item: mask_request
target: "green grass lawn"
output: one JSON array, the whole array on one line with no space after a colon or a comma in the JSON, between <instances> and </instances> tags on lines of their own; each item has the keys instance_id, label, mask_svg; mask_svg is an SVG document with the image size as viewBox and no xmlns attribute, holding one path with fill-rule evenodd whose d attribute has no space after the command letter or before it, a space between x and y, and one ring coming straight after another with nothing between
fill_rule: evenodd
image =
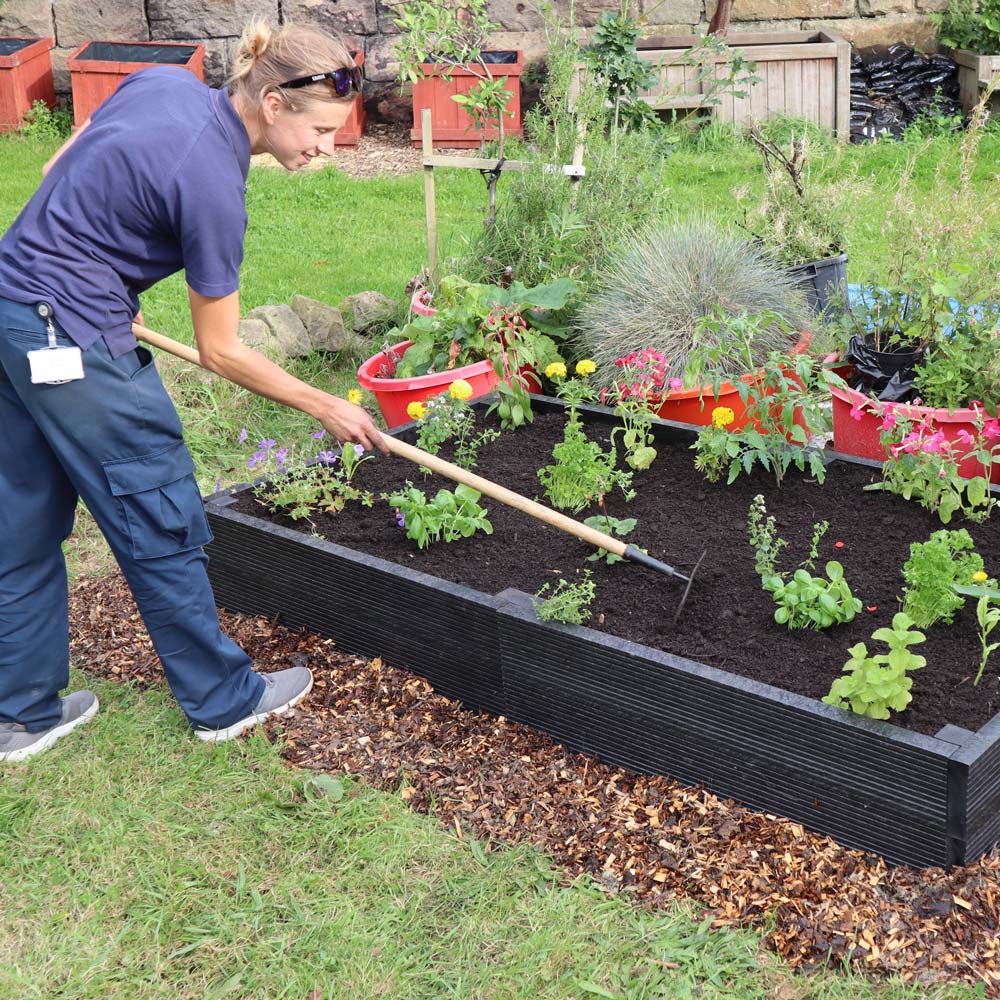
<instances>
[{"instance_id":1,"label":"green grass lawn","mask_svg":"<svg viewBox=\"0 0 1000 1000\"><path fill-rule=\"evenodd\" d=\"M738 998L742 1000L832 1000L972 997L973 990L875 984L847 975L796 976L761 950L757 935L708 931L687 907L646 914L585 884L563 885L542 856L527 848L492 852L442 831L432 818L414 815L400 799L346 780L329 795L286 766L263 738L212 748L193 741L167 691L96 684L105 707L94 723L37 760L0 770L0 998L216 998L321 1000L376 996L392 998ZM349 293L374 288L398 300L406 281L425 264L422 177L353 180L332 169L301 176L255 168L248 189L249 227L243 289L245 308L304 294L335 303ZM240 428L288 442L308 438L308 420L165 358L160 366L181 413L203 487L244 478L247 451L236 444ZM955 154L956 141L943 137L921 151L915 144L842 149L826 144L815 169L832 179L854 170L870 183L851 228L851 262L866 270L884 261L878 227L906 157L920 151L919 183L932 187L934 159ZM714 130L679 145L666 170L674 207L734 215L733 185L763 183L757 154ZM0 138L0 232L9 225L35 188L54 145ZM480 224L483 182L472 172L441 170L436 182L444 254L461 253L463 236ZM191 341L183 280L175 275L142 297L147 325L185 342ZM354 384L354 359L315 358L293 364L295 373L337 392ZM94 572L105 563L85 526L70 544L72 566ZM981 162L996 162L1000 138L985 137ZM992 201L995 183L986 167L976 181Z\"/></svg>"}]
</instances>

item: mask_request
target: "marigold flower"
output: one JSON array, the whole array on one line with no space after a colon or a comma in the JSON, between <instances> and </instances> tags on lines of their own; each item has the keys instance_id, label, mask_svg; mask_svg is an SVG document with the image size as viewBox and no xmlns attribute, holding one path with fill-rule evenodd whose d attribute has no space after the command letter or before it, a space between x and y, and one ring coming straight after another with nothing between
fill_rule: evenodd
<instances>
[{"instance_id":1,"label":"marigold flower","mask_svg":"<svg viewBox=\"0 0 1000 1000\"><path fill-rule=\"evenodd\" d=\"M984 571L980 570L975 572L972 576L972 580L978 583L985 582L988 578L988 574Z\"/></svg>"},{"instance_id":2,"label":"marigold flower","mask_svg":"<svg viewBox=\"0 0 1000 1000\"><path fill-rule=\"evenodd\" d=\"M413 420L420 420L424 418L427 411L423 402L418 401L414 401L409 403L406 410L408 416Z\"/></svg>"},{"instance_id":3,"label":"marigold flower","mask_svg":"<svg viewBox=\"0 0 1000 1000\"><path fill-rule=\"evenodd\" d=\"M473 389L470 383L464 379L457 379L450 384L449 389L449 394L453 399L460 400L466 400L472 397L473 393Z\"/></svg>"},{"instance_id":4,"label":"marigold flower","mask_svg":"<svg viewBox=\"0 0 1000 1000\"><path fill-rule=\"evenodd\" d=\"M735 418L734 411L728 407L717 407L712 410L712 423L717 428L722 428L727 426L733 422Z\"/></svg>"},{"instance_id":5,"label":"marigold flower","mask_svg":"<svg viewBox=\"0 0 1000 1000\"><path fill-rule=\"evenodd\" d=\"M561 362L553 362L548 365L544 371L545 376L551 379L558 378L565 378L567 374L567 369L565 364Z\"/></svg>"},{"instance_id":6,"label":"marigold flower","mask_svg":"<svg viewBox=\"0 0 1000 1000\"><path fill-rule=\"evenodd\" d=\"M595 362L590 359L585 359L578 362L575 369L577 374L583 377L587 377L595 372L597 367Z\"/></svg>"},{"instance_id":7,"label":"marigold flower","mask_svg":"<svg viewBox=\"0 0 1000 1000\"><path fill-rule=\"evenodd\" d=\"M361 390L356 388L352 388L348 392L346 397L349 402L355 405L361 405L363 398L363 394Z\"/></svg>"}]
</instances>

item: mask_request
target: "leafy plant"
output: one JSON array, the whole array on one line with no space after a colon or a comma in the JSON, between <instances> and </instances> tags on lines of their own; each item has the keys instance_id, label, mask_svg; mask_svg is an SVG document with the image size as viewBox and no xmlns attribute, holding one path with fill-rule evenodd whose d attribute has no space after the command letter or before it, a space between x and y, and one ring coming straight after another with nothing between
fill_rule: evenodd
<instances>
[{"instance_id":1,"label":"leafy plant","mask_svg":"<svg viewBox=\"0 0 1000 1000\"><path fill-rule=\"evenodd\" d=\"M591 570L584 570L582 580L572 584L561 576L554 588L551 583L544 584L534 595L533 602L537 616L545 621L557 621L570 624L582 624L591 618L590 606L595 596L595 585L591 579Z\"/></svg>"},{"instance_id":2,"label":"leafy plant","mask_svg":"<svg viewBox=\"0 0 1000 1000\"><path fill-rule=\"evenodd\" d=\"M1000 0L950 0L946 10L929 15L939 29L941 45L951 49L965 48L983 54L994 54L1000 52Z\"/></svg>"},{"instance_id":3,"label":"leafy plant","mask_svg":"<svg viewBox=\"0 0 1000 1000\"><path fill-rule=\"evenodd\" d=\"M763 496L758 494L752 502L748 516L748 533L756 554L755 564L764 590L771 593L778 606L774 614L775 621L792 629L809 627L817 630L853 620L861 609L861 601L853 596L840 563L831 559L825 564L826 579L812 575L811 571L818 556L819 543L828 529L828 522L819 522L814 527L809 557L789 576L777 569L777 556L787 543L779 537L773 517L767 515Z\"/></svg>"},{"instance_id":4,"label":"leafy plant","mask_svg":"<svg viewBox=\"0 0 1000 1000\"><path fill-rule=\"evenodd\" d=\"M371 492L357 488L352 482L358 466L370 458L361 445L344 445L339 452L321 450L313 460L304 460L296 453L302 450L281 446L274 439L262 439L257 444L255 451L248 461L248 468L265 477L252 488L255 496L269 510L285 513L294 520L308 519L320 512L331 514L341 511L349 502L356 501L368 507L374 502ZM326 435L321 431L312 436L319 441ZM246 431L242 430L240 438L241 445L246 439Z\"/></svg>"},{"instance_id":5,"label":"leafy plant","mask_svg":"<svg viewBox=\"0 0 1000 1000\"><path fill-rule=\"evenodd\" d=\"M612 438L620 433L627 463L635 470L648 469L657 454L651 429L651 422L667 379L666 372L669 368L666 358L654 351L644 350L615 360L614 364L621 374L613 380L610 393L603 393L603 401L614 400L614 413L621 423L612 433Z\"/></svg>"},{"instance_id":6,"label":"leafy plant","mask_svg":"<svg viewBox=\"0 0 1000 1000\"><path fill-rule=\"evenodd\" d=\"M637 524L637 518L619 518L603 513L583 519L583 523L602 532L620 537L625 537L633 531ZM621 557L602 548L598 548L597 552L587 557L587 561L597 561L603 558L609 565L619 562L626 561Z\"/></svg>"},{"instance_id":7,"label":"leafy plant","mask_svg":"<svg viewBox=\"0 0 1000 1000\"><path fill-rule=\"evenodd\" d=\"M406 489L392 494L383 494L383 499L397 509L397 522L406 529L407 537L417 542L420 549L426 548L433 542L443 541L448 542L470 537L478 531L492 535L492 525L486 516L488 512L477 503L482 494L465 484L458 484L454 491L440 489L431 501L423 491L407 482Z\"/></svg>"},{"instance_id":8,"label":"leafy plant","mask_svg":"<svg viewBox=\"0 0 1000 1000\"><path fill-rule=\"evenodd\" d=\"M977 598L976 614L981 645L981 658L979 668L972 684L977 687L981 680L990 655L999 647L1000 643L988 643L988 637L1000 622L1000 608L994 602L1000 601L1000 594L994 582L994 587L955 585L956 592L963 596L973 596ZM987 575L984 571L974 575L975 580L987 580Z\"/></svg>"},{"instance_id":9,"label":"leafy plant","mask_svg":"<svg viewBox=\"0 0 1000 1000\"><path fill-rule=\"evenodd\" d=\"M449 441L454 441L453 453L455 463L466 469L471 469L475 466L479 448L493 441L500 435L498 430L486 428L477 433L475 413L466 402L473 390L467 381L461 378L452 383L448 391L432 397L425 402L413 402L407 408L407 414L417 421L417 447L432 454L438 454L442 446Z\"/></svg>"},{"instance_id":10,"label":"leafy plant","mask_svg":"<svg viewBox=\"0 0 1000 1000\"><path fill-rule=\"evenodd\" d=\"M986 420L977 408L976 434L960 429L955 440L949 440L940 428L936 427L929 413L908 417L905 410L886 405L882 409L880 440L890 456L882 467L882 481L863 487L867 491L885 490L915 501L937 514L942 523L948 524L959 510L968 520L981 521L988 517L996 502L989 489L993 465L1000 456L1000 420L993 418ZM976 463L982 473L965 477L959 473L967 463Z\"/></svg>"},{"instance_id":11,"label":"leafy plant","mask_svg":"<svg viewBox=\"0 0 1000 1000\"><path fill-rule=\"evenodd\" d=\"M909 558L903 568L904 585L903 609L919 629L925 629L940 621L950 625L964 603L964 596L956 590L956 585L967 585L973 582L974 575L983 570L983 560L974 550L974 541L965 529L952 530L942 529L932 533L927 542L911 544Z\"/></svg>"},{"instance_id":12,"label":"leafy plant","mask_svg":"<svg viewBox=\"0 0 1000 1000\"><path fill-rule=\"evenodd\" d=\"M799 331L815 323L800 288L779 265L741 239L703 218L656 226L627 242L610 260L593 293L580 309L578 321L580 347L598 364L600 384L609 386L614 378L614 361L635 351L652 350L667 358L676 377L684 377L696 343L705 348L719 348L723 337L732 335L730 319L751 314L770 318L756 327L750 352L751 370L773 351L790 348ZM745 355L720 354L719 367L724 375L741 374L748 370ZM714 316L719 320L714 326L704 326L705 319Z\"/></svg>"},{"instance_id":13,"label":"leafy plant","mask_svg":"<svg viewBox=\"0 0 1000 1000\"><path fill-rule=\"evenodd\" d=\"M43 101L35 100L23 115L17 130L18 135L31 139L50 140L68 138L72 129L72 115L68 108L61 104L52 109Z\"/></svg>"},{"instance_id":14,"label":"leafy plant","mask_svg":"<svg viewBox=\"0 0 1000 1000\"><path fill-rule=\"evenodd\" d=\"M837 678L833 683L829 694L822 699L825 703L850 710L857 714L875 719L888 719L891 711L903 711L912 699L911 691L912 681L907 672L924 667L926 659L911 652L909 647L925 641L925 634L912 628L913 622L903 611L893 616L891 628L879 628L872 635L873 640L885 642L890 646L888 654L869 655L866 643L858 643L849 649L850 657L843 669L848 676Z\"/></svg>"}]
</instances>

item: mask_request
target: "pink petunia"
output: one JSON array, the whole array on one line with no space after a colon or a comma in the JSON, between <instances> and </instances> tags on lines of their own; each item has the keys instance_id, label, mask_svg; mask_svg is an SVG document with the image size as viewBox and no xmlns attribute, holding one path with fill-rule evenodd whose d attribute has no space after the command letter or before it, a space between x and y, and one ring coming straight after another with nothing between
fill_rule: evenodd
<instances>
[{"instance_id":1,"label":"pink petunia","mask_svg":"<svg viewBox=\"0 0 1000 1000\"><path fill-rule=\"evenodd\" d=\"M679 390L683 387L683 382L680 378L673 377L668 380L668 384L669 388L673 391Z\"/></svg>"}]
</instances>

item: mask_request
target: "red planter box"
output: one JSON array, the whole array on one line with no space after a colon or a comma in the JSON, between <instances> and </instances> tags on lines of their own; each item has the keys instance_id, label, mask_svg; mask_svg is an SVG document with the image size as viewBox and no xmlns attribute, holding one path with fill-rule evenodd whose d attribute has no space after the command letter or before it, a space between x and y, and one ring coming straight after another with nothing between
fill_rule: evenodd
<instances>
[{"instance_id":1,"label":"red planter box","mask_svg":"<svg viewBox=\"0 0 1000 1000\"><path fill-rule=\"evenodd\" d=\"M352 104L351 111L344 125L335 133L334 144L335 148L348 147L355 147L363 133L367 117L364 107L362 93L357 93ZM352 52L355 65L361 68L365 65L365 53L360 49Z\"/></svg>"},{"instance_id":2,"label":"red planter box","mask_svg":"<svg viewBox=\"0 0 1000 1000\"><path fill-rule=\"evenodd\" d=\"M203 69L205 49L201 44L90 41L80 46L69 56L67 65L70 72L75 126L81 126L91 115L115 90L123 78L143 68L159 65L176 65L193 72L200 80L204 79Z\"/></svg>"},{"instance_id":3,"label":"red planter box","mask_svg":"<svg viewBox=\"0 0 1000 1000\"><path fill-rule=\"evenodd\" d=\"M0 132L12 131L18 127L24 114L29 111L34 101L42 101L50 107L54 107L56 102L50 54L54 39L46 37L33 38L9 37L0 37Z\"/></svg>"},{"instance_id":4,"label":"red planter box","mask_svg":"<svg viewBox=\"0 0 1000 1000\"><path fill-rule=\"evenodd\" d=\"M461 66L453 68L448 79L439 76L442 66L428 63L420 66L425 76L414 83L412 92L413 125L411 136L414 146L422 145L421 110L431 108L433 141L435 146L449 148L479 148L482 137L488 140L498 138L499 130L495 126L483 131L475 127L472 118L452 99L453 95L466 94L481 81L482 71L480 67ZM511 52L515 61L508 63L492 63L488 65L494 78L504 77L508 79L507 89L511 94L504 120L504 134L520 137L523 133L521 118L520 78L524 64L522 51Z\"/></svg>"},{"instance_id":5,"label":"red planter box","mask_svg":"<svg viewBox=\"0 0 1000 1000\"><path fill-rule=\"evenodd\" d=\"M884 462L888 456L880 441L881 415L877 409L892 406L900 416L914 420L920 420L929 415L935 428L942 430L947 440L953 442L959 440L959 430L976 436L977 411L970 408L958 409L952 412L913 404L880 404L866 394L847 388L831 387L834 449L843 454ZM960 465L959 474L969 478L983 474L982 465L969 458ZM1000 463L994 463L990 482L1000 483Z\"/></svg>"}]
</instances>

